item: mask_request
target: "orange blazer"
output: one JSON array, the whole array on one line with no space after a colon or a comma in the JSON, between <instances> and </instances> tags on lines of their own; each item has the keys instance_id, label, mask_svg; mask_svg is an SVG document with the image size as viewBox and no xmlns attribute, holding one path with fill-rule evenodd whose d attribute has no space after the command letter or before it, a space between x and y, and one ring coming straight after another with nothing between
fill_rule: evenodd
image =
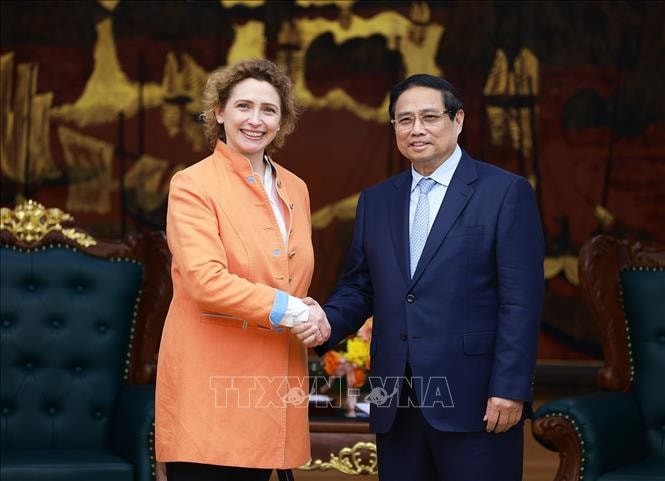
<instances>
[{"instance_id":1,"label":"orange blazer","mask_svg":"<svg viewBox=\"0 0 665 481\"><path fill-rule=\"evenodd\" d=\"M287 170L275 164L277 192L284 203L285 221L288 231L288 247L284 243L260 176L254 173L248 160L219 141L212 155L174 175L170 187L167 220L167 237L172 256L173 297L164 327L159 354L157 375L155 440L157 459L164 462L181 461L221 465L269 468L297 467L307 462L310 457L307 399L307 350L288 329L273 328L269 319L277 288L299 298L306 296L312 277L314 263L308 190L303 181Z\"/></svg>"}]
</instances>

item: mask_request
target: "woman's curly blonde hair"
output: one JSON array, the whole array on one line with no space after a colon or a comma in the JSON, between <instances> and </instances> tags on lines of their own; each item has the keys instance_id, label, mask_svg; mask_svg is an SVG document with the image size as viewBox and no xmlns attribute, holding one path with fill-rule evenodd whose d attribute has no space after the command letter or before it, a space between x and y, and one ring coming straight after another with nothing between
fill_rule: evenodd
<instances>
[{"instance_id":1,"label":"woman's curly blonde hair","mask_svg":"<svg viewBox=\"0 0 665 481\"><path fill-rule=\"evenodd\" d=\"M241 61L229 66L220 67L210 74L203 92L202 102L204 110L201 115L204 131L209 145L212 150L218 139L226 141L223 125L218 124L215 113L217 108L224 107L230 96L232 89L241 81L250 78L270 83L279 94L281 102L281 109L280 129L271 143L267 147L268 153L283 146L285 139L295 128L299 110L296 104L292 81L274 62L264 59Z\"/></svg>"}]
</instances>

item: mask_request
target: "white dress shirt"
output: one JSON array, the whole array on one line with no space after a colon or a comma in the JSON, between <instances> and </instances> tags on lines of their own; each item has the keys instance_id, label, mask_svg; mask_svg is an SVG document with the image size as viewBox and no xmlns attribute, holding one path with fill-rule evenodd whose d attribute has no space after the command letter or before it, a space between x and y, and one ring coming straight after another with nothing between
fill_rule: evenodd
<instances>
[{"instance_id":1,"label":"white dress shirt","mask_svg":"<svg viewBox=\"0 0 665 481\"><path fill-rule=\"evenodd\" d=\"M282 209L280 207L281 199L277 193L273 177L273 169L269 161L265 161L264 183L264 187L279 228L284 244L285 248L288 248L288 234ZM297 323L307 321L309 316L309 307L298 298L289 295L286 310L283 317L279 322L280 326L291 327Z\"/></svg>"},{"instance_id":2,"label":"white dress shirt","mask_svg":"<svg viewBox=\"0 0 665 481\"><path fill-rule=\"evenodd\" d=\"M429 207L430 209L429 216L428 235L433 224L437 214L442 204L453 175L458 165L462 155L461 148L457 145L454 151L449 158L444 161L428 178L433 179L436 183L432 188L428 194ZM417 186L418 182L424 177L412 167L412 180L409 211L409 235L411 235L412 227L416 208L420 194L420 190Z\"/></svg>"}]
</instances>

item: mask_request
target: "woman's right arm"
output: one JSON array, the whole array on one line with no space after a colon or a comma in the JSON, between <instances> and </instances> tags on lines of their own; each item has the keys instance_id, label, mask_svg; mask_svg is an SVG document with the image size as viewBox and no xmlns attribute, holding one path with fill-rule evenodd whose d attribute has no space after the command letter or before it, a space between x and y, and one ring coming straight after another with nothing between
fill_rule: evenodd
<instances>
[{"instance_id":1,"label":"woman's right arm","mask_svg":"<svg viewBox=\"0 0 665 481\"><path fill-rule=\"evenodd\" d=\"M229 272L227 252L219 237L217 217L208 197L184 171L174 174L170 186L167 219L167 239L173 258L182 277L186 290L202 311L221 314L245 320L251 325L272 328L270 316L275 314L274 306L281 305L281 297L286 294L265 284L255 283Z\"/></svg>"}]
</instances>

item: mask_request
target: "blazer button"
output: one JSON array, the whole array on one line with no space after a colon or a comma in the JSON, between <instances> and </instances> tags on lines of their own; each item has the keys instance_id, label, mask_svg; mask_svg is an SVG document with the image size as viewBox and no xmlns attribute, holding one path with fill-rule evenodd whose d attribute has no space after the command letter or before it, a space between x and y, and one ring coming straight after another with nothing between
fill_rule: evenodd
<instances>
[{"instance_id":1,"label":"blazer button","mask_svg":"<svg viewBox=\"0 0 665 481\"><path fill-rule=\"evenodd\" d=\"M407 334L402 332L401 334L400 332L400 340L405 341L407 340Z\"/></svg>"},{"instance_id":2,"label":"blazer button","mask_svg":"<svg viewBox=\"0 0 665 481\"><path fill-rule=\"evenodd\" d=\"M413 303L415 299L415 296L411 293L409 293L406 297L406 301L409 303Z\"/></svg>"}]
</instances>

